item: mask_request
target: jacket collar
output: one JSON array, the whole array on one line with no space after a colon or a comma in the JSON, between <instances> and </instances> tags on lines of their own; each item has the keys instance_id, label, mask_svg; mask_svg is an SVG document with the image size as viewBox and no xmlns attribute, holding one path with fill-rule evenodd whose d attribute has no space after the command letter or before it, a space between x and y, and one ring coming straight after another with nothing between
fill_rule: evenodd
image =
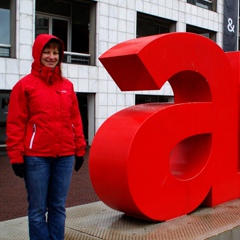
<instances>
[{"instance_id":1,"label":"jacket collar","mask_svg":"<svg viewBox=\"0 0 240 240\"><path fill-rule=\"evenodd\" d=\"M62 78L60 75L60 68L61 67L57 66L54 68L44 67L46 66L41 65L40 68L37 64L36 66L33 62L31 73L36 76L38 77L49 84L53 84L53 82L63 79Z\"/></svg>"}]
</instances>

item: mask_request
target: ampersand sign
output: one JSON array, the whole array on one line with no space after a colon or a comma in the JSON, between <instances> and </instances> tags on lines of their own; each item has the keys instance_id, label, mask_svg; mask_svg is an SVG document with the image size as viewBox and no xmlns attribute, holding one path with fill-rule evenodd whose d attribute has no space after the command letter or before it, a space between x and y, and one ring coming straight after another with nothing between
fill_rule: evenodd
<instances>
[{"instance_id":1,"label":"ampersand sign","mask_svg":"<svg viewBox=\"0 0 240 240\"><path fill-rule=\"evenodd\" d=\"M228 23L227 27L229 32L234 32L234 31L235 25L234 27L232 18L228 18Z\"/></svg>"},{"instance_id":2,"label":"ampersand sign","mask_svg":"<svg viewBox=\"0 0 240 240\"><path fill-rule=\"evenodd\" d=\"M237 60L238 56L229 57L212 41L202 36L190 33L169 33L130 40L116 45L103 54L99 59L118 86L123 91L146 90L160 89L167 80L174 91L174 103L161 103L143 104L130 107L118 112L107 119L96 133L90 152L90 175L93 187L101 200L110 207L123 212L129 215L154 221L168 220L191 212L200 205L211 206L239 197L238 154L238 90L237 75L230 62Z\"/></svg>"}]
</instances>

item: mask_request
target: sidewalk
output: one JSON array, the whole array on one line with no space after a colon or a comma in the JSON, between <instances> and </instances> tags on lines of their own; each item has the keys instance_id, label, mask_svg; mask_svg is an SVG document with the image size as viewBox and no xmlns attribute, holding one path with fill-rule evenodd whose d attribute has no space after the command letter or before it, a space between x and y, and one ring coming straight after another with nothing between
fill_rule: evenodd
<instances>
[{"instance_id":1,"label":"sidewalk","mask_svg":"<svg viewBox=\"0 0 240 240\"><path fill-rule=\"evenodd\" d=\"M236 200L218 206L214 208L205 208L199 209L191 214L164 222L158 223L154 223L132 218L125 215L108 207L100 201L83 205L72 207L67 209L67 217L65 231L65 240L96 240L100 239L109 240L206 240L240 240L240 200ZM24 217L16 219L0 222L0 240L27 240L28 236L27 217Z\"/></svg>"}]
</instances>

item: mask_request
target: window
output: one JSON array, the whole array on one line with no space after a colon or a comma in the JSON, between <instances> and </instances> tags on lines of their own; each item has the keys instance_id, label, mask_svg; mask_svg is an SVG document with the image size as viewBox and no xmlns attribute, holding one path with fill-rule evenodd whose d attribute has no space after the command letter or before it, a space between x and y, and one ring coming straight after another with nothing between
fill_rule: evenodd
<instances>
[{"instance_id":1,"label":"window","mask_svg":"<svg viewBox=\"0 0 240 240\"><path fill-rule=\"evenodd\" d=\"M0 31L0 57L15 57L15 26L16 20L15 15L16 11L15 4L15 0L1 0L0 3L0 26L1 24Z\"/></svg>"},{"instance_id":2,"label":"window","mask_svg":"<svg viewBox=\"0 0 240 240\"><path fill-rule=\"evenodd\" d=\"M176 31L176 22L170 20L141 13L138 12L137 15L137 37L141 37L146 36L159 34L163 33L174 32Z\"/></svg>"},{"instance_id":3,"label":"window","mask_svg":"<svg viewBox=\"0 0 240 240\"><path fill-rule=\"evenodd\" d=\"M139 104L151 103L158 102L174 102L174 97L172 96L168 96L152 95L135 95L135 103L136 105Z\"/></svg>"},{"instance_id":4,"label":"window","mask_svg":"<svg viewBox=\"0 0 240 240\"><path fill-rule=\"evenodd\" d=\"M141 37L159 34L167 33L176 31L176 22L171 20L166 19L138 12L137 15L137 37ZM135 105L140 104L156 102L171 102L175 101L173 96L153 95L135 95Z\"/></svg>"},{"instance_id":5,"label":"window","mask_svg":"<svg viewBox=\"0 0 240 240\"><path fill-rule=\"evenodd\" d=\"M239 14L238 17L239 17L238 20L238 52L240 49L240 0L239 0L238 5L239 6L238 13Z\"/></svg>"},{"instance_id":6,"label":"window","mask_svg":"<svg viewBox=\"0 0 240 240\"><path fill-rule=\"evenodd\" d=\"M216 32L211 31L206 29L196 27L189 25L187 25L186 30L188 32L190 32L202 35L214 41L215 43L216 41Z\"/></svg>"},{"instance_id":7,"label":"window","mask_svg":"<svg viewBox=\"0 0 240 240\"><path fill-rule=\"evenodd\" d=\"M10 95L10 91L8 90L0 90L0 145L5 144L6 136L6 122L8 110L9 99Z\"/></svg>"},{"instance_id":8,"label":"window","mask_svg":"<svg viewBox=\"0 0 240 240\"><path fill-rule=\"evenodd\" d=\"M96 26L95 21L95 3L92 1L80 1L72 0L68 1L58 0L36 0L36 19L35 34L36 36L42 33L49 33L54 35L60 38L64 43L65 47L64 52L64 62L71 63L90 65L94 65L95 61L95 30Z\"/></svg>"},{"instance_id":9,"label":"window","mask_svg":"<svg viewBox=\"0 0 240 240\"><path fill-rule=\"evenodd\" d=\"M216 8L217 4L217 0L187 0L187 3L189 3L203 8L214 11L218 10Z\"/></svg>"}]
</instances>

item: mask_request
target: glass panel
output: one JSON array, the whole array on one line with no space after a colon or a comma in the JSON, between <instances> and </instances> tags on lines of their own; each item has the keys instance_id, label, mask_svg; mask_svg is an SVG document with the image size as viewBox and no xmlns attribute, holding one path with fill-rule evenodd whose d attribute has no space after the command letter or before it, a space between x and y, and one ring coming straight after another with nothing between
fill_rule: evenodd
<instances>
[{"instance_id":1,"label":"glass panel","mask_svg":"<svg viewBox=\"0 0 240 240\"><path fill-rule=\"evenodd\" d=\"M8 106L9 102L10 91L6 90L1 90L0 93L0 144L5 144L6 136L6 122L8 110Z\"/></svg>"},{"instance_id":2,"label":"glass panel","mask_svg":"<svg viewBox=\"0 0 240 240\"><path fill-rule=\"evenodd\" d=\"M207 0L197 0L196 5L203 8L207 9L212 10L212 2Z\"/></svg>"},{"instance_id":3,"label":"glass panel","mask_svg":"<svg viewBox=\"0 0 240 240\"><path fill-rule=\"evenodd\" d=\"M45 17L36 16L36 20L35 23L36 21L35 25L36 23L35 27L36 25L35 33L35 37L36 37L40 34L45 34L49 33L49 18Z\"/></svg>"},{"instance_id":4,"label":"glass panel","mask_svg":"<svg viewBox=\"0 0 240 240\"><path fill-rule=\"evenodd\" d=\"M77 6L73 6L72 13L72 52L85 53L89 53L89 29L90 15L90 11L89 7L76 5Z\"/></svg>"},{"instance_id":5,"label":"glass panel","mask_svg":"<svg viewBox=\"0 0 240 240\"><path fill-rule=\"evenodd\" d=\"M136 106L138 104L150 103L157 102L171 102L173 101L173 97L171 96L155 95L135 95L135 102Z\"/></svg>"},{"instance_id":6,"label":"glass panel","mask_svg":"<svg viewBox=\"0 0 240 240\"><path fill-rule=\"evenodd\" d=\"M154 35L158 34L167 33L171 31L171 27L173 26L174 22L163 18L151 16L151 15L140 13L138 13L137 16L137 37L140 37Z\"/></svg>"},{"instance_id":7,"label":"glass panel","mask_svg":"<svg viewBox=\"0 0 240 240\"><path fill-rule=\"evenodd\" d=\"M10 9L6 9L0 8L0 26L1 24L0 31L0 44L5 44L10 45Z\"/></svg>"},{"instance_id":8,"label":"glass panel","mask_svg":"<svg viewBox=\"0 0 240 240\"><path fill-rule=\"evenodd\" d=\"M80 64L85 65L89 65L90 63L90 61L89 56L85 56L72 54L70 53L71 54L66 54L65 52L63 62L70 63Z\"/></svg>"},{"instance_id":9,"label":"glass panel","mask_svg":"<svg viewBox=\"0 0 240 240\"><path fill-rule=\"evenodd\" d=\"M141 20L138 20L137 23L137 37L141 37L145 36L154 35L159 33L159 29L157 25L156 24L152 24L152 23Z\"/></svg>"},{"instance_id":10,"label":"glass panel","mask_svg":"<svg viewBox=\"0 0 240 240\"><path fill-rule=\"evenodd\" d=\"M52 33L55 37L56 36L61 39L64 43L65 48L64 51L69 51L67 50L68 48L68 38L67 40L68 34L68 21L64 20L57 19L53 19L52 22Z\"/></svg>"},{"instance_id":11,"label":"glass panel","mask_svg":"<svg viewBox=\"0 0 240 240\"><path fill-rule=\"evenodd\" d=\"M93 37L93 33L95 32L95 16L91 15L92 7L91 1L84 1L84 2L72 0L67 1L49 0L36 0L36 35L43 33L49 33L54 35L58 37L63 40L65 47L64 51L71 52L73 53L69 54L65 54L64 61L73 63L84 64L90 65L90 50L92 55L95 51L89 46L95 44L95 33ZM90 36L91 33L92 39Z\"/></svg>"},{"instance_id":12,"label":"glass panel","mask_svg":"<svg viewBox=\"0 0 240 240\"><path fill-rule=\"evenodd\" d=\"M204 8L210 10L216 11L213 7L213 1L211 0L187 0L187 4L188 3Z\"/></svg>"},{"instance_id":13,"label":"glass panel","mask_svg":"<svg viewBox=\"0 0 240 240\"><path fill-rule=\"evenodd\" d=\"M195 27L196 26L187 25L186 30L186 32L190 32L205 36L206 37L207 37L212 40L216 42L216 33L212 31L206 29Z\"/></svg>"},{"instance_id":14,"label":"glass panel","mask_svg":"<svg viewBox=\"0 0 240 240\"><path fill-rule=\"evenodd\" d=\"M6 47L0 46L0 57L10 57L10 51L11 47L9 46L10 47Z\"/></svg>"},{"instance_id":15,"label":"glass panel","mask_svg":"<svg viewBox=\"0 0 240 240\"><path fill-rule=\"evenodd\" d=\"M62 1L50 0L36 0L36 11L41 12L49 13L53 14L57 14L58 15L70 17L70 13L71 13L70 9L70 4L61 2Z\"/></svg>"}]
</instances>

